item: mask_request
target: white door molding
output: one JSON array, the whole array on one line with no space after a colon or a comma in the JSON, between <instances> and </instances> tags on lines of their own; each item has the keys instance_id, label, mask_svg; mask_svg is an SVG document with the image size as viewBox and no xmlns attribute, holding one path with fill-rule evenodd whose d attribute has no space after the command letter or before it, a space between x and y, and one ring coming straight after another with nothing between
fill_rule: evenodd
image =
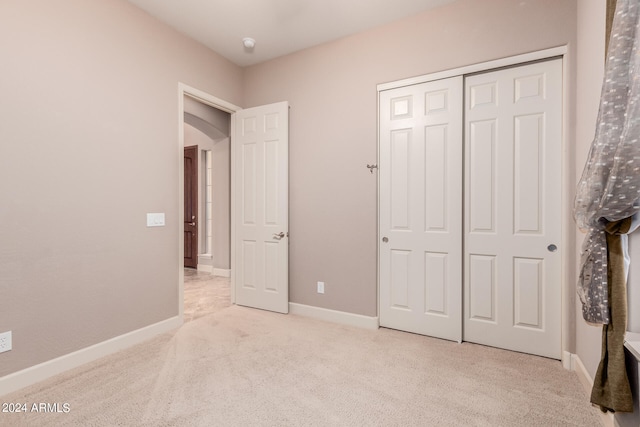
<instances>
[{"instance_id":1,"label":"white door molding","mask_svg":"<svg viewBox=\"0 0 640 427\"><path fill-rule=\"evenodd\" d=\"M423 83L453 77L467 75L475 73L484 72L501 68L513 66L535 61L551 59L551 58L565 56L568 50L567 46L561 46L553 48L498 59L447 70L395 81L391 82L378 84L377 89L378 92L391 89Z\"/></svg>"}]
</instances>

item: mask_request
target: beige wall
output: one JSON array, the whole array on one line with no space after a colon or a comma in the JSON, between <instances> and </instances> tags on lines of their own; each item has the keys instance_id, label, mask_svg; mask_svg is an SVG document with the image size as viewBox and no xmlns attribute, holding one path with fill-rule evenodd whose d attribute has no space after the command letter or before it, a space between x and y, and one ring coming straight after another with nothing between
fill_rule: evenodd
<instances>
[{"instance_id":1,"label":"beige wall","mask_svg":"<svg viewBox=\"0 0 640 427\"><path fill-rule=\"evenodd\" d=\"M3 0L0 4L0 280L0 331L13 330L13 350L0 355L1 376L178 315L178 81L239 105L242 100L242 70L211 51L177 33L123 0L86 1L82 0ZM166 212L166 228L146 228L146 212Z\"/></svg>"},{"instance_id":2,"label":"beige wall","mask_svg":"<svg viewBox=\"0 0 640 427\"><path fill-rule=\"evenodd\" d=\"M290 298L293 302L371 316L377 315L376 175L371 175L364 165L377 162L377 84L566 44L574 45L576 25L576 0L539 0L531 1L495 0L461 0L455 3L367 32L245 69L245 105L252 106L284 100L291 103L290 179ZM324 296L316 293L316 281L326 282Z\"/></svg>"},{"instance_id":3,"label":"beige wall","mask_svg":"<svg viewBox=\"0 0 640 427\"><path fill-rule=\"evenodd\" d=\"M230 181L231 179L231 153L230 138L225 138L220 140L216 140L212 152L212 173L213 207L212 211L213 221L213 267L219 269L227 270L231 268L230 262L231 214L230 210L231 206Z\"/></svg>"},{"instance_id":4,"label":"beige wall","mask_svg":"<svg viewBox=\"0 0 640 427\"><path fill-rule=\"evenodd\" d=\"M214 140L230 136L230 114L218 109L205 104L188 96L184 96L184 101L185 121L196 118L201 120L203 126L199 126L199 123L191 123Z\"/></svg>"},{"instance_id":5,"label":"beige wall","mask_svg":"<svg viewBox=\"0 0 640 427\"><path fill-rule=\"evenodd\" d=\"M581 176L590 146L595 134L596 122L603 76L604 66L606 1L578 1L577 16L577 33L576 114L576 151L575 155L576 173L576 182ZM580 300L576 297L576 352L590 375L594 376L600 359L601 339L601 327L587 324L582 317ZM576 252L578 252L585 235L578 231L576 235Z\"/></svg>"}]
</instances>

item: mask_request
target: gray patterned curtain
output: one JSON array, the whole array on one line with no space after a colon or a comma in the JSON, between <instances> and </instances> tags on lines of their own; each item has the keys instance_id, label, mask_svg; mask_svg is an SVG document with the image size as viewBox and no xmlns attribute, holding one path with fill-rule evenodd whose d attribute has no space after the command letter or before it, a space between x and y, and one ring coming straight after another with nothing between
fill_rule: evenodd
<instances>
[{"instance_id":1,"label":"gray patterned curtain","mask_svg":"<svg viewBox=\"0 0 640 427\"><path fill-rule=\"evenodd\" d=\"M633 231L631 218L640 210L640 55L638 43L640 7L637 0L618 0L609 43L596 132L582 176L577 188L574 214L578 226L587 232L583 246L578 291L583 307L583 317L589 322L603 324L603 342L602 359L595 379L591 400L604 410L632 412L633 408L624 362L623 340L626 329L626 276L624 268L624 255L626 251L626 239L623 235Z\"/></svg>"}]
</instances>

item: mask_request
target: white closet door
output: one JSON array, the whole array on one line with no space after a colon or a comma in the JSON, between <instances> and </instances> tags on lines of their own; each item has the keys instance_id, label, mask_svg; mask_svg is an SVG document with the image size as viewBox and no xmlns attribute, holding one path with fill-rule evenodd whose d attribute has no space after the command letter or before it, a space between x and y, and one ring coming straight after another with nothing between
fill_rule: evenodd
<instances>
[{"instance_id":1,"label":"white closet door","mask_svg":"<svg viewBox=\"0 0 640 427\"><path fill-rule=\"evenodd\" d=\"M559 359L561 355L561 173L562 61L558 59L471 76L465 79L465 262L464 291L465 297L464 340Z\"/></svg>"},{"instance_id":2,"label":"white closet door","mask_svg":"<svg viewBox=\"0 0 640 427\"><path fill-rule=\"evenodd\" d=\"M235 189L233 195L235 222L233 284L237 304L284 313L288 312L288 102L274 104L241 110L235 113L236 130L234 135L233 152Z\"/></svg>"},{"instance_id":3,"label":"white closet door","mask_svg":"<svg viewBox=\"0 0 640 427\"><path fill-rule=\"evenodd\" d=\"M462 272L462 104L462 76L380 92L379 215L379 290L380 322L382 326L458 341L462 339L462 303L461 294Z\"/></svg>"}]
</instances>

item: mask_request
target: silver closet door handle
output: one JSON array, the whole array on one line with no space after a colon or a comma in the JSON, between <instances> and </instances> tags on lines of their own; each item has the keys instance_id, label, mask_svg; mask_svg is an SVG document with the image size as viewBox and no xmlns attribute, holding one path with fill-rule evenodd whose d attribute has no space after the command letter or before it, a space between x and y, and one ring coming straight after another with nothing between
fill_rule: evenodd
<instances>
[{"instance_id":1,"label":"silver closet door handle","mask_svg":"<svg viewBox=\"0 0 640 427\"><path fill-rule=\"evenodd\" d=\"M273 236L274 238L278 238L281 239L285 237L285 233L283 232L279 232L281 233L274 233Z\"/></svg>"},{"instance_id":2,"label":"silver closet door handle","mask_svg":"<svg viewBox=\"0 0 640 427\"><path fill-rule=\"evenodd\" d=\"M390 240L386 237L383 237L382 240L385 244L386 243Z\"/></svg>"},{"instance_id":3,"label":"silver closet door handle","mask_svg":"<svg viewBox=\"0 0 640 427\"><path fill-rule=\"evenodd\" d=\"M547 246L547 250L550 252L553 252L557 251L557 246L555 244L551 244Z\"/></svg>"}]
</instances>

